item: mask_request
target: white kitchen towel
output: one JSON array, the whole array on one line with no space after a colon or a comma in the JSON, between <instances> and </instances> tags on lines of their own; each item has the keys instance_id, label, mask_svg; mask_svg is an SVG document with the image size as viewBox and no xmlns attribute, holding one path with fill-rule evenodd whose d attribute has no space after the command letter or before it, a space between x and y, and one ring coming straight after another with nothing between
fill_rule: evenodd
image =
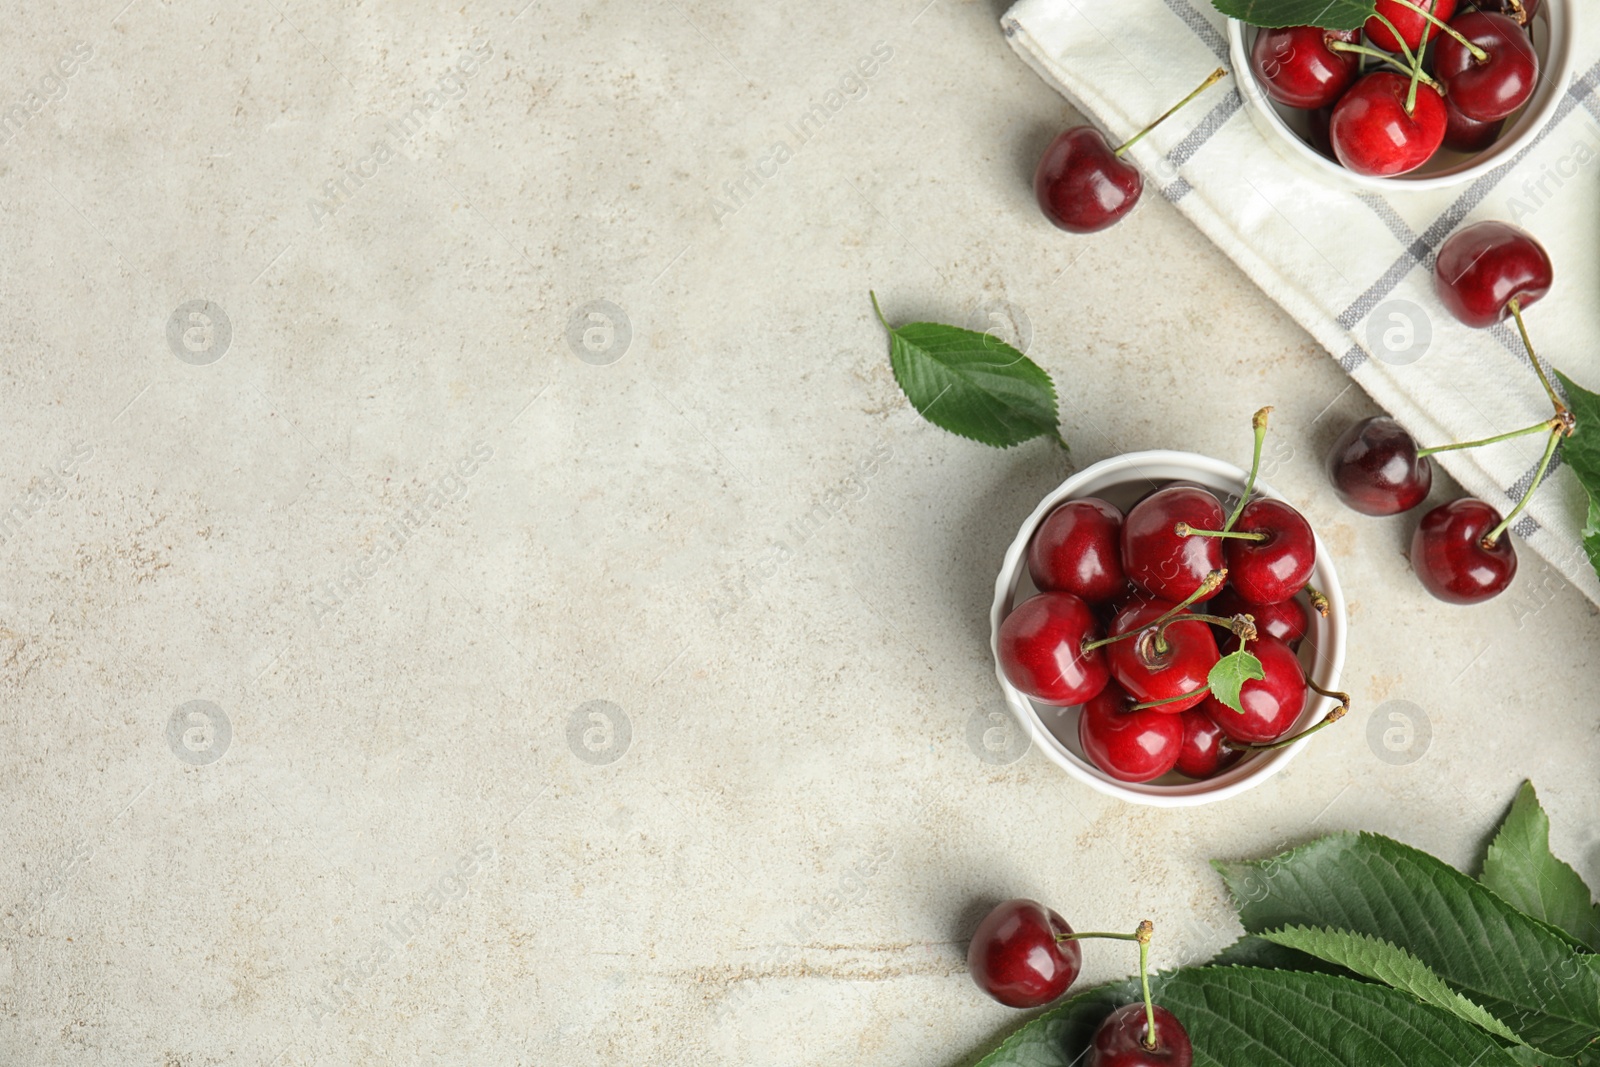
<instances>
[{"instance_id":1,"label":"white kitchen towel","mask_svg":"<svg viewBox=\"0 0 1600 1067\"><path fill-rule=\"evenodd\" d=\"M1433 293L1433 261L1440 243L1461 225L1490 218L1513 222L1540 238L1556 263L1556 285L1525 317L1539 354L1588 389L1600 386L1600 123L1600 19L1585 18L1579 31L1574 70L1551 125L1524 152L1473 183L1443 191L1358 194L1336 187L1286 159L1258 132L1231 76L1129 151L1147 177L1147 193L1159 190L1319 341L1353 379L1425 445L1478 439L1536 423L1551 411L1513 326L1477 331L1459 325ZM1020 0L1002 19L1011 45L1040 75L1107 131L1115 144L1193 90L1211 69L1229 64L1225 19L1205 0L1121 0L1108 6L1085 0ZM1556 470L1514 528L1544 562L1522 553L1520 577L1551 589L1568 580L1600 604L1600 584L1579 543L1586 499L1569 470ZM1537 434L1506 444L1434 457L1468 489L1506 513L1529 484L1547 439Z\"/></svg>"}]
</instances>

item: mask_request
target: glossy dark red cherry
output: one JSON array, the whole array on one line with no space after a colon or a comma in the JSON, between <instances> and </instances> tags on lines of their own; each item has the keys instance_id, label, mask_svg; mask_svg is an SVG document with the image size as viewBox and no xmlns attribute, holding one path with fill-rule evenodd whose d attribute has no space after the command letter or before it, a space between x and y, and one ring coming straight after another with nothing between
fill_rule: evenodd
<instances>
[{"instance_id":1,"label":"glossy dark red cherry","mask_svg":"<svg viewBox=\"0 0 1600 1067\"><path fill-rule=\"evenodd\" d=\"M1144 1003L1132 1003L1119 1008L1112 1012L1097 1029L1086 1067L1192 1067L1193 1057L1192 1044L1185 1030L1173 1013L1160 1006L1154 1006L1155 1028L1155 1048L1147 1047L1145 1043L1149 1033L1148 1016Z\"/></svg>"},{"instance_id":2,"label":"glossy dark red cherry","mask_svg":"<svg viewBox=\"0 0 1600 1067\"><path fill-rule=\"evenodd\" d=\"M1128 587L1121 563L1121 534L1123 515L1118 508L1099 498L1084 498L1062 504L1050 513L1035 533L1029 545L1028 566L1033 582L1040 590L1072 593L1092 604L1104 603L1124 595Z\"/></svg>"},{"instance_id":3,"label":"glossy dark red cherry","mask_svg":"<svg viewBox=\"0 0 1600 1067\"><path fill-rule=\"evenodd\" d=\"M1292 598L1272 604L1256 604L1244 600L1235 589L1228 587L1211 600L1207 608L1207 614L1230 618L1240 614L1251 615L1260 634L1277 638L1296 650L1309 631L1310 625L1309 609L1299 598Z\"/></svg>"},{"instance_id":4,"label":"glossy dark red cherry","mask_svg":"<svg viewBox=\"0 0 1600 1067\"><path fill-rule=\"evenodd\" d=\"M1390 52L1402 52L1400 44L1392 32L1377 16L1383 16L1402 34L1408 47L1415 53L1425 40L1430 41L1446 36L1439 29L1416 10L1394 0L1377 0L1374 17L1369 19L1365 28L1368 37L1375 46ZM1454 17L1458 0L1417 0L1417 4L1442 21L1448 22Z\"/></svg>"},{"instance_id":5,"label":"glossy dark red cherry","mask_svg":"<svg viewBox=\"0 0 1600 1067\"><path fill-rule=\"evenodd\" d=\"M1492 548L1484 548L1483 538L1501 523L1502 516L1488 503L1465 497L1437 507L1425 515L1413 538L1411 554L1412 567L1426 590L1440 600L1459 605L1479 604L1504 592L1516 575L1517 559L1509 532L1503 533Z\"/></svg>"},{"instance_id":6,"label":"glossy dark red cherry","mask_svg":"<svg viewBox=\"0 0 1600 1067\"><path fill-rule=\"evenodd\" d=\"M1032 900L1016 899L999 904L982 920L969 946L968 969L979 988L1001 1003L1014 1008L1037 1008L1061 997L1076 979L1082 967L1082 952L1078 941L1058 941L1060 937L1074 932L1059 914Z\"/></svg>"},{"instance_id":7,"label":"glossy dark red cherry","mask_svg":"<svg viewBox=\"0 0 1600 1067\"><path fill-rule=\"evenodd\" d=\"M1272 604L1287 600L1299 593L1310 579L1316 560L1315 538L1311 526L1297 510L1283 501L1261 498L1246 505L1233 529L1238 532L1265 535L1265 540L1227 539L1225 554L1229 582L1245 600L1260 604Z\"/></svg>"},{"instance_id":8,"label":"glossy dark red cherry","mask_svg":"<svg viewBox=\"0 0 1600 1067\"><path fill-rule=\"evenodd\" d=\"M1085 754L1094 765L1109 776L1122 782L1139 783L1151 781L1171 771L1177 762L1185 739L1182 717L1151 709L1132 711L1133 700L1121 686L1114 682L1083 706L1079 719L1079 740Z\"/></svg>"},{"instance_id":9,"label":"glossy dark red cherry","mask_svg":"<svg viewBox=\"0 0 1600 1067\"><path fill-rule=\"evenodd\" d=\"M1317 109L1334 104L1355 79L1359 63L1358 54L1331 49L1331 42L1358 43L1360 31L1337 31L1308 26L1261 29L1252 45L1251 64L1258 81L1267 95L1280 104L1300 109Z\"/></svg>"},{"instance_id":10,"label":"glossy dark red cherry","mask_svg":"<svg viewBox=\"0 0 1600 1067\"><path fill-rule=\"evenodd\" d=\"M1242 713L1209 696L1202 707L1230 740L1242 744L1270 743L1283 737L1291 730L1304 708L1308 692L1303 670L1293 650L1277 638L1261 637L1250 643L1249 650L1262 664L1265 679L1245 681L1241 694Z\"/></svg>"},{"instance_id":11,"label":"glossy dark red cherry","mask_svg":"<svg viewBox=\"0 0 1600 1067\"><path fill-rule=\"evenodd\" d=\"M1212 777L1236 763L1243 755L1243 751L1231 744L1221 729L1203 708L1194 708L1179 715L1183 729L1183 737L1175 769L1186 777L1201 780Z\"/></svg>"},{"instance_id":12,"label":"glossy dark red cherry","mask_svg":"<svg viewBox=\"0 0 1600 1067\"><path fill-rule=\"evenodd\" d=\"M1131 604L1119 614L1112 627L1112 635L1144 631L1138 636L1106 646L1108 666L1117 682L1138 702L1171 701L1158 706L1162 713L1175 714L1200 704L1206 697L1202 690L1207 685L1209 673L1220 657L1215 638L1209 625L1199 620L1176 621L1165 627L1165 651L1157 646L1155 620L1174 607L1163 600Z\"/></svg>"},{"instance_id":13,"label":"glossy dark red cherry","mask_svg":"<svg viewBox=\"0 0 1600 1067\"><path fill-rule=\"evenodd\" d=\"M1418 457L1418 444L1395 420L1387 416L1376 416L1354 424L1342 434L1329 454L1327 465L1330 478L1341 500L1349 507L1364 514L1378 516L1394 515L1415 507L1427 497L1431 489L1433 475L1431 462L1425 457Z\"/></svg>"},{"instance_id":14,"label":"glossy dark red cherry","mask_svg":"<svg viewBox=\"0 0 1600 1067\"><path fill-rule=\"evenodd\" d=\"M1199 589L1209 574L1223 566L1222 539L1190 535L1181 537L1175 532L1178 522L1200 530L1219 530L1225 518L1221 504L1211 492L1190 486L1168 486L1142 499L1129 513L1122 528L1122 562L1128 579L1141 589L1158 598L1180 603Z\"/></svg>"},{"instance_id":15,"label":"glossy dark red cherry","mask_svg":"<svg viewBox=\"0 0 1600 1067\"><path fill-rule=\"evenodd\" d=\"M1337 159L1348 169L1367 176L1394 176L1408 173L1427 163L1441 147L1448 121L1444 98L1427 84L1418 85L1414 110L1408 114L1406 106L1411 84L1409 79L1394 71L1381 71L1362 76L1336 104L1330 122L1330 136Z\"/></svg>"},{"instance_id":16,"label":"glossy dark red cherry","mask_svg":"<svg viewBox=\"0 0 1600 1067\"><path fill-rule=\"evenodd\" d=\"M1103 134L1093 127L1081 126L1066 130L1050 144L1041 158L1034 179L1036 197L1043 213L1058 228L1077 234L1093 233L1113 225L1133 210L1142 195L1144 179L1137 168L1117 155Z\"/></svg>"},{"instance_id":17,"label":"glossy dark red cherry","mask_svg":"<svg viewBox=\"0 0 1600 1067\"><path fill-rule=\"evenodd\" d=\"M1480 62L1453 36L1441 35L1435 47L1435 77L1446 86L1448 100L1462 115L1480 122L1502 121L1525 104L1538 84L1539 62L1530 37L1513 17L1496 13L1471 12L1454 19L1450 25L1488 56Z\"/></svg>"},{"instance_id":18,"label":"glossy dark red cherry","mask_svg":"<svg viewBox=\"0 0 1600 1067\"><path fill-rule=\"evenodd\" d=\"M1554 266L1544 247L1528 233L1501 221L1485 221L1463 228L1446 240L1435 257L1435 288L1440 299L1457 319L1473 328L1486 328L1511 317L1510 302L1515 299L1523 311L1546 295L1554 281Z\"/></svg>"},{"instance_id":19,"label":"glossy dark red cherry","mask_svg":"<svg viewBox=\"0 0 1600 1067\"><path fill-rule=\"evenodd\" d=\"M1091 608L1080 598L1066 593L1042 593L1017 605L1001 624L998 641L999 662L1008 681L1026 695L1046 705L1073 706L1084 702L1105 688L1109 675L1103 648L1084 652L1081 646L1097 637L1098 623Z\"/></svg>"},{"instance_id":20,"label":"glossy dark red cherry","mask_svg":"<svg viewBox=\"0 0 1600 1067\"><path fill-rule=\"evenodd\" d=\"M1503 121L1483 122L1468 118L1459 112L1447 97L1447 124L1443 147L1459 152L1476 153L1485 150L1497 141L1503 126Z\"/></svg>"}]
</instances>

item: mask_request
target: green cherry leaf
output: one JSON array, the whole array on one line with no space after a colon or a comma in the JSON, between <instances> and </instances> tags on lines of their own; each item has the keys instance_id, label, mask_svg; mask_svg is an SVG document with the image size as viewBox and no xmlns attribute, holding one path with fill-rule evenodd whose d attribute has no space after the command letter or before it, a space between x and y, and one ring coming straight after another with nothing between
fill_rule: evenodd
<instances>
[{"instance_id":1,"label":"green cherry leaf","mask_svg":"<svg viewBox=\"0 0 1600 1067\"><path fill-rule=\"evenodd\" d=\"M1049 436L1064 448L1068 447L1059 434L1056 389L1048 374L1017 349L991 335L937 323L914 323L891 328L873 296L874 309L891 339L891 365L898 384L917 411L931 423L950 432L993 447L1008 448L1040 436Z\"/></svg>"},{"instance_id":2,"label":"green cherry leaf","mask_svg":"<svg viewBox=\"0 0 1600 1067\"><path fill-rule=\"evenodd\" d=\"M1361 28L1376 11L1376 0L1214 0L1214 6L1225 15L1260 27L1282 27L1312 25L1328 29L1352 30Z\"/></svg>"},{"instance_id":3,"label":"green cherry leaf","mask_svg":"<svg viewBox=\"0 0 1600 1067\"><path fill-rule=\"evenodd\" d=\"M1296 925L1341 930L1398 945L1450 987L1506 1025L1524 1041L1555 1057L1574 1057L1600 1038L1600 956L1577 951L1568 937L1542 921L1524 913L1475 880L1426 853L1378 835L1341 833L1324 837L1265 861L1215 863L1237 904L1244 930L1258 935Z\"/></svg>"},{"instance_id":4,"label":"green cherry leaf","mask_svg":"<svg viewBox=\"0 0 1600 1067\"><path fill-rule=\"evenodd\" d=\"M1265 676L1263 667L1259 658L1242 649L1221 658L1211 669L1208 676L1208 682L1212 696L1233 710L1242 714L1244 710L1241 701L1242 685L1249 680L1264 680Z\"/></svg>"},{"instance_id":5,"label":"green cherry leaf","mask_svg":"<svg viewBox=\"0 0 1600 1067\"><path fill-rule=\"evenodd\" d=\"M1585 527L1582 533L1583 545L1592 566L1600 575L1600 395L1580 387L1565 375L1556 371L1576 420L1575 432L1563 444L1562 456L1565 463L1572 470L1588 496L1588 505Z\"/></svg>"},{"instance_id":6,"label":"green cherry leaf","mask_svg":"<svg viewBox=\"0 0 1600 1067\"><path fill-rule=\"evenodd\" d=\"M1388 941L1349 931L1301 926L1290 926L1261 935L1266 941L1305 953L1347 969L1362 977L1382 982L1412 995L1425 1004L1447 1011L1508 1041L1520 1043L1520 1039L1501 1021L1467 998L1451 989L1438 975L1410 953Z\"/></svg>"},{"instance_id":7,"label":"green cherry leaf","mask_svg":"<svg viewBox=\"0 0 1600 1067\"><path fill-rule=\"evenodd\" d=\"M1479 882L1517 909L1570 935L1590 951L1600 951L1600 909L1595 906L1590 889L1574 869L1553 855L1549 846L1549 819L1539 802L1531 782L1524 782L1486 855Z\"/></svg>"}]
</instances>

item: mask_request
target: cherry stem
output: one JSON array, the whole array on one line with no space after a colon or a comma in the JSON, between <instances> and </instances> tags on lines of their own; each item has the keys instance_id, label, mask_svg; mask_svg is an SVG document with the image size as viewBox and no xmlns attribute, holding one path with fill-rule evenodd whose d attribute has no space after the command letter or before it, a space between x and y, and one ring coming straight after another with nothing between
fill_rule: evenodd
<instances>
[{"instance_id":1,"label":"cherry stem","mask_svg":"<svg viewBox=\"0 0 1600 1067\"><path fill-rule=\"evenodd\" d=\"M1388 29L1399 45L1407 61L1407 71L1414 71L1421 68L1417 54L1410 48L1403 35L1389 18L1382 14L1374 12L1373 17Z\"/></svg>"},{"instance_id":2,"label":"cherry stem","mask_svg":"<svg viewBox=\"0 0 1600 1067\"><path fill-rule=\"evenodd\" d=\"M1321 617L1326 618L1330 616L1331 612L1330 602L1324 593L1308 583L1304 588L1308 596L1311 606Z\"/></svg>"},{"instance_id":3,"label":"cherry stem","mask_svg":"<svg viewBox=\"0 0 1600 1067\"><path fill-rule=\"evenodd\" d=\"M1153 1051L1159 1044L1157 1035L1153 1001L1149 985L1148 966L1149 945L1153 932L1153 924L1148 920L1142 920L1135 935L1140 947L1139 952L1140 980L1145 1005L1147 1022L1147 1033L1143 1043L1146 1049Z\"/></svg>"},{"instance_id":4,"label":"cherry stem","mask_svg":"<svg viewBox=\"0 0 1600 1067\"><path fill-rule=\"evenodd\" d=\"M1544 454L1529 486L1516 506L1482 541L1482 546L1486 549L1492 549L1504 533L1525 509L1540 486L1547 473L1557 447L1566 435L1566 424L1562 423L1550 431L1550 436Z\"/></svg>"},{"instance_id":5,"label":"cherry stem","mask_svg":"<svg viewBox=\"0 0 1600 1067\"><path fill-rule=\"evenodd\" d=\"M1209 684L1191 692L1159 700L1138 703L1128 708L1129 712L1145 710L1193 698L1208 693L1210 689Z\"/></svg>"},{"instance_id":6,"label":"cherry stem","mask_svg":"<svg viewBox=\"0 0 1600 1067\"><path fill-rule=\"evenodd\" d=\"M1178 622L1199 621L1224 627L1241 639L1241 643L1257 640L1258 632L1254 617L1248 614L1239 614L1228 617L1196 613L1185 613L1179 617L1173 617L1162 623L1154 624L1159 626L1156 636L1159 651L1165 652L1165 631L1168 626Z\"/></svg>"},{"instance_id":7,"label":"cherry stem","mask_svg":"<svg viewBox=\"0 0 1600 1067\"><path fill-rule=\"evenodd\" d=\"M1529 358L1554 408L1555 414L1558 418L1567 416L1568 407L1563 403L1546 374L1529 336L1523 317L1519 299L1514 298L1509 301L1508 306L1513 315Z\"/></svg>"},{"instance_id":8,"label":"cherry stem","mask_svg":"<svg viewBox=\"0 0 1600 1067\"><path fill-rule=\"evenodd\" d=\"M1565 422L1556 417L1522 429L1480 440L1444 445L1421 450L1416 454L1421 458L1448 451L1468 449L1489 445L1558 428L1565 430Z\"/></svg>"},{"instance_id":9,"label":"cherry stem","mask_svg":"<svg viewBox=\"0 0 1600 1067\"><path fill-rule=\"evenodd\" d=\"M1318 723L1297 734L1269 743L1238 746L1245 751L1271 751L1285 748L1313 735L1345 717L1349 711L1349 698L1344 694L1333 694L1318 690L1326 695L1342 697L1343 701Z\"/></svg>"},{"instance_id":10,"label":"cherry stem","mask_svg":"<svg viewBox=\"0 0 1600 1067\"><path fill-rule=\"evenodd\" d=\"M1417 69L1402 63L1391 54L1369 47L1335 40L1330 42L1328 46L1332 51L1346 52L1373 57L1389 64L1399 71L1409 76L1414 75ZM1442 86L1435 80L1424 73L1420 80L1442 93Z\"/></svg>"},{"instance_id":11,"label":"cherry stem","mask_svg":"<svg viewBox=\"0 0 1600 1067\"><path fill-rule=\"evenodd\" d=\"M1231 531L1241 515L1253 492L1259 471L1262 452L1270 414L1273 409L1270 405L1256 411L1252 417L1252 426L1254 437L1252 465L1243 491L1236 506L1224 525L1223 531Z\"/></svg>"},{"instance_id":12,"label":"cherry stem","mask_svg":"<svg viewBox=\"0 0 1600 1067\"><path fill-rule=\"evenodd\" d=\"M1268 539L1269 535L1263 532L1245 532L1224 530L1220 531L1198 530L1181 521L1175 524L1174 531L1175 535L1181 537L1193 536L1240 539L1254 541L1264 541Z\"/></svg>"},{"instance_id":13,"label":"cherry stem","mask_svg":"<svg viewBox=\"0 0 1600 1067\"><path fill-rule=\"evenodd\" d=\"M1456 29L1412 0L1396 0L1399 4L1412 10L1449 35L1470 52L1476 62L1481 64L1489 59L1488 53L1470 41ZM1422 42L1424 46L1427 42L1427 34L1425 33ZM1397 35L1397 39L1404 40Z\"/></svg>"},{"instance_id":14,"label":"cherry stem","mask_svg":"<svg viewBox=\"0 0 1600 1067\"><path fill-rule=\"evenodd\" d=\"M1197 88L1186 97L1113 151L1119 159L1129 149L1167 119L1190 103L1226 75L1226 68L1218 68Z\"/></svg>"},{"instance_id":15,"label":"cherry stem","mask_svg":"<svg viewBox=\"0 0 1600 1067\"><path fill-rule=\"evenodd\" d=\"M1073 932L1056 936L1057 943L1089 939L1108 939L1128 941L1139 941L1139 933L1097 932Z\"/></svg>"},{"instance_id":16,"label":"cherry stem","mask_svg":"<svg viewBox=\"0 0 1600 1067\"><path fill-rule=\"evenodd\" d=\"M1154 627L1164 628L1167 623L1194 603L1208 598L1223 586L1228 573L1224 568L1209 573L1194 593L1146 626L1126 633L1105 638L1082 645L1080 651L1085 654L1097 648L1134 637Z\"/></svg>"},{"instance_id":17,"label":"cherry stem","mask_svg":"<svg viewBox=\"0 0 1600 1067\"><path fill-rule=\"evenodd\" d=\"M1335 715L1341 718L1350 711L1351 698L1348 693L1326 689L1317 684L1313 679L1307 678L1306 683L1308 688L1325 697L1337 700L1339 705L1324 721L1336 721Z\"/></svg>"}]
</instances>

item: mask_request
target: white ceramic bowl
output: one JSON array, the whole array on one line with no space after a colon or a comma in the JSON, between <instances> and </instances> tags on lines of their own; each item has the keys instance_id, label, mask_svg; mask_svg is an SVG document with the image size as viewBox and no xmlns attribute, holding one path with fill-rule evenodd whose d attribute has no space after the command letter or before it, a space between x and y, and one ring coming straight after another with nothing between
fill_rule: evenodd
<instances>
[{"instance_id":1,"label":"white ceramic bowl","mask_svg":"<svg viewBox=\"0 0 1600 1067\"><path fill-rule=\"evenodd\" d=\"M1246 472L1224 462L1191 453L1171 451L1147 451L1112 457L1074 474L1040 503L1007 551L997 582L992 614L991 649L996 658L996 672L1008 706L1030 732L1034 745L1073 777L1099 791L1133 803L1159 807L1187 807L1220 801L1256 786L1281 770L1313 737L1280 750L1253 754L1211 780L1193 781L1173 773L1152 783L1130 784L1110 778L1086 759L1078 742L1078 709L1036 704L1011 685L1000 671L997 646L1000 625L1013 606L1037 592L1029 575L1025 553L1035 531L1049 513L1065 501L1091 496L1103 498L1126 511L1151 491L1173 481L1195 482L1222 496L1236 499L1246 483ZM1328 619L1311 612L1312 625L1299 653L1310 677L1325 689L1337 690L1346 650L1346 615L1341 586L1329 556L1318 538L1316 568L1310 581L1328 597L1332 609ZM1313 693L1294 729L1299 731L1321 720L1336 702ZM1258 495L1283 499L1259 479L1255 488Z\"/></svg>"},{"instance_id":2,"label":"white ceramic bowl","mask_svg":"<svg viewBox=\"0 0 1600 1067\"><path fill-rule=\"evenodd\" d=\"M1541 62L1540 83L1524 108L1509 118L1500 139L1488 149L1473 155L1444 150L1417 171L1394 177L1373 177L1356 174L1317 150L1307 140L1309 126L1306 113L1274 103L1263 91L1250 64L1250 53L1258 28L1231 19L1228 28L1231 63L1250 115L1265 137L1287 158L1320 177L1356 191L1375 192L1442 189L1470 182L1515 156L1549 123L1571 80L1578 0L1544 0L1532 24L1534 45Z\"/></svg>"}]
</instances>

